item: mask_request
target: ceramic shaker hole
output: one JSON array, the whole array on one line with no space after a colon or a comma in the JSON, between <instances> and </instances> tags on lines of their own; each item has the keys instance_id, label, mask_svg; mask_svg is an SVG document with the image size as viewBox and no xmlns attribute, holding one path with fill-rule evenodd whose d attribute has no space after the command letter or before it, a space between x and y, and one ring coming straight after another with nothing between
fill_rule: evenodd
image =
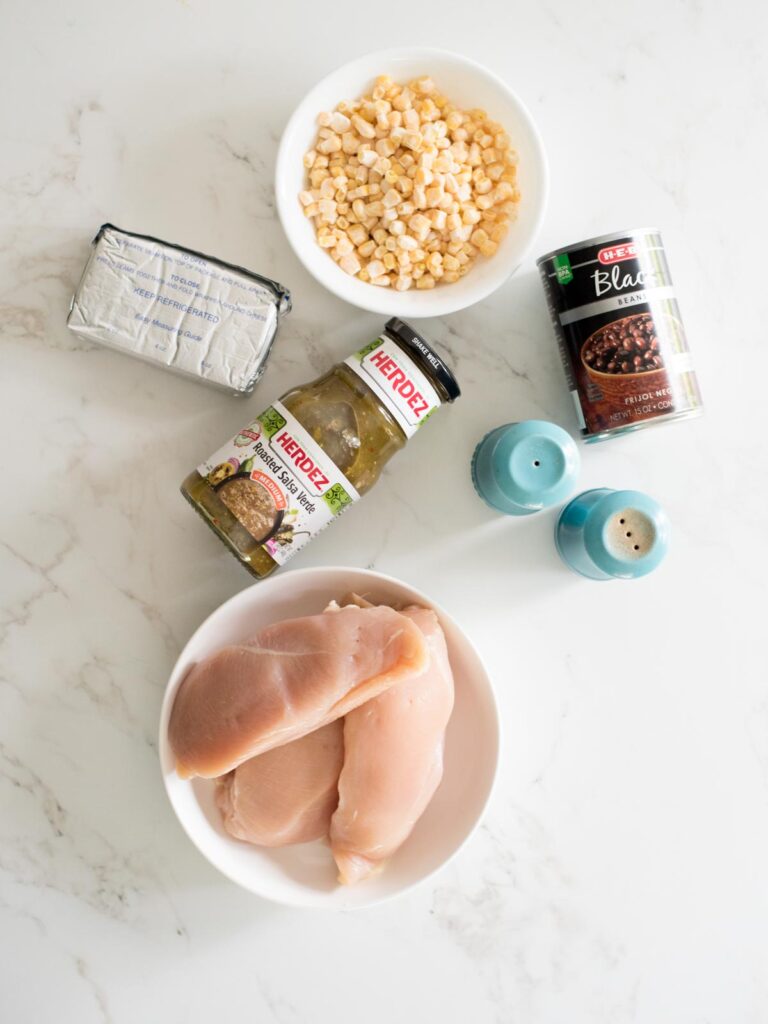
<instances>
[{"instance_id":1,"label":"ceramic shaker hole","mask_svg":"<svg viewBox=\"0 0 768 1024\"><path fill-rule=\"evenodd\" d=\"M646 515L638 510L626 509L610 518L606 524L605 533L606 548L618 559L639 559L652 548L656 538L656 531L652 520Z\"/></svg>"}]
</instances>

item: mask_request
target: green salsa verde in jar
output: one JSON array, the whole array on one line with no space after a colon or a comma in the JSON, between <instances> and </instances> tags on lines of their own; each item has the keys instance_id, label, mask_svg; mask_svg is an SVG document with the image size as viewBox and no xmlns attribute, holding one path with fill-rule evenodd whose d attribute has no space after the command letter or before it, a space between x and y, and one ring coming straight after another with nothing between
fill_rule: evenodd
<instances>
[{"instance_id":1,"label":"green salsa verde in jar","mask_svg":"<svg viewBox=\"0 0 768 1024\"><path fill-rule=\"evenodd\" d=\"M380 337L314 381L289 390L196 469L183 482L181 492L241 562L258 579L269 575L376 483L385 465L442 403L455 401L461 391L451 371L421 336L402 320L391 318Z\"/></svg>"}]
</instances>

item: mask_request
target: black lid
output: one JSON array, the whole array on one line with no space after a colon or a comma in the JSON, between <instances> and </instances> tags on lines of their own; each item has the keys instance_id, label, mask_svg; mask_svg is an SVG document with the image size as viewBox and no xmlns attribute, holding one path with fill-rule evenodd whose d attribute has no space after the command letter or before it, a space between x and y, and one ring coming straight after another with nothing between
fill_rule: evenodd
<instances>
[{"instance_id":1,"label":"black lid","mask_svg":"<svg viewBox=\"0 0 768 1024\"><path fill-rule=\"evenodd\" d=\"M411 326L398 318L393 317L385 324L385 330L396 339L414 360L442 389L447 396L449 402L453 402L461 394L459 386L452 372L421 335L416 332Z\"/></svg>"}]
</instances>

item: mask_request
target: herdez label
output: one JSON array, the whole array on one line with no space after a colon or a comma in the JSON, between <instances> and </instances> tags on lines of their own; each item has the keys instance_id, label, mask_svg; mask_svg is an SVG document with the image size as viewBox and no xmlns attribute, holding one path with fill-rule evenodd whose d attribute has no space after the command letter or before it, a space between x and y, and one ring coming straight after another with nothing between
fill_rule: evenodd
<instances>
[{"instance_id":1,"label":"herdez label","mask_svg":"<svg viewBox=\"0 0 768 1024\"><path fill-rule=\"evenodd\" d=\"M368 346L346 360L347 365L362 378L381 400L408 438L412 437L418 429L441 404L441 399L428 378L400 346L387 337L380 337Z\"/></svg>"},{"instance_id":2,"label":"herdez label","mask_svg":"<svg viewBox=\"0 0 768 1024\"><path fill-rule=\"evenodd\" d=\"M207 479L226 506L248 532L278 564L283 564L360 496L357 490L283 404L277 401L197 469L199 474Z\"/></svg>"}]
</instances>

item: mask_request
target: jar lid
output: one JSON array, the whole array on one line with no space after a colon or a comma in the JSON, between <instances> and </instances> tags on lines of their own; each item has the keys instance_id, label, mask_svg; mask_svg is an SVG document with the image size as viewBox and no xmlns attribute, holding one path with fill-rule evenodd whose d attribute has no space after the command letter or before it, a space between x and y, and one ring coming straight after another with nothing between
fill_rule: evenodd
<instances>
[{"instance_id":1,"label":"jar lid","mask_svg":"<svg viewBox=\"0 0 768 1024\"><path fill-rule=\"evenodd\" d=\"M459 386L452 372L422 336L415 331L410 325L394 316L385 324L385 330L399 342L414 360L432 379L438 383L446 394L449 402L453 402L461 394Z\"/></svg>"}]
</instances>

